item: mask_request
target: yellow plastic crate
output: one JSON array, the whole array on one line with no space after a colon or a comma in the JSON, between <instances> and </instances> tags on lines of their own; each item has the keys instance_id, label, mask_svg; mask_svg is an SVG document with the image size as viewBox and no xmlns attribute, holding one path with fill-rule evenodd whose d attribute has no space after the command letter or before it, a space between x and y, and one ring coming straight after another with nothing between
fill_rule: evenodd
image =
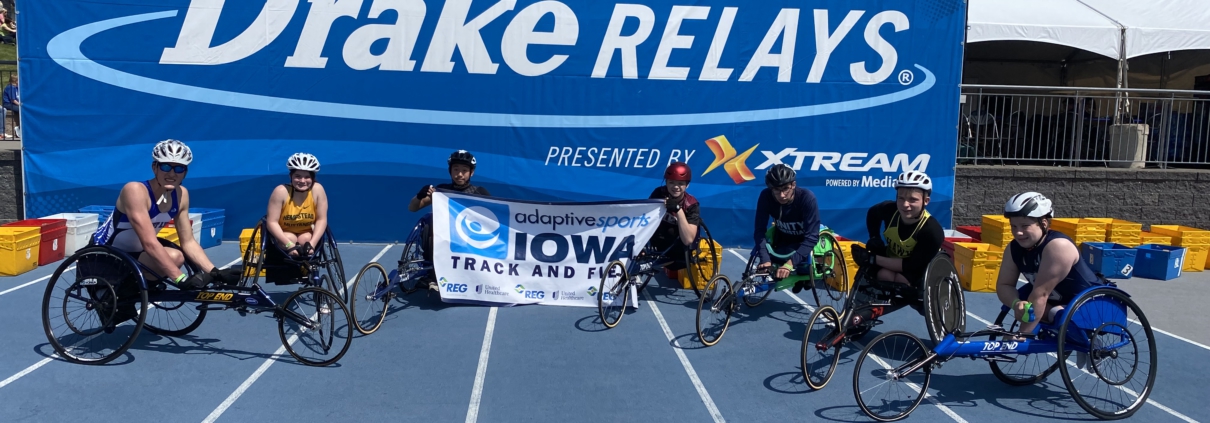
<instances>
[{"instance_id":1,"label":"yellow plastic crate","mask_svg":"<svg viewBox=\"0 0 1210 423\"><path fill-rule=\"evenodd\" d=\"M1157 234L1152 232L1144 231L1140 233L1140 245L1145 244L1172 245L1172 239L1170 236Z\"/></svg>"},{"instance_id":2,"label":"yellow plastic crate","mask_svg":"<svg viewBox=\"0 0 1210 423\"><path fill-rule=\"evenodd\" d=\"M1001 232L998 230L994 229L992 230L984 230L981 234L981 241L989 244L998 246L1005 249L1013 239L1012 233L1008 231Z\"/></svg>"},{"instance_id":3,"label":"yellow plastic crate","mask_svg":"<svg viewBox=\"0 0 1210 423\"><path fill-rule=\"evenodd\" d=\"M1210 245L1210 231L1181 225L1151 225L1150 232L1160 235L1170 236L1174 246Z\"/></svg>"},{"instance_id":4,"label":"yellow plastic crate","mask_svg":"<svg viewBox=\"0 0 1210 423\"><path fill-rule=\"evenodd\" d=\"M985 234L990 229L997 229L1001 232L1007 232L1010 227L1009 223L1009 219L1001 215L982 215L982 230Z\"/></svg>"},{"instance_id":5,"label":"yellow plastic crate","mask_svg":"<svg viewBox=\"0 0 1210 423\"><path fill-rule=\"evenodd\" d=\"M1084 242L1104 242L1108 224L1104 222L1098 222L1091 219L1063 218L1057 218L1052 220L1052 228L1067 235L1075 240L1077 247Z\"/></svg>"},{"instance_id":6,"label":"yellow plastic crate","mask_svg":"<svg viewBox=\"0 0 1210 423\"><path fill-rule=\"evenodd\" d=\"M697 275L708 275L697 281L698 289L704 289L714 275L712 273L714 263L720 263L722 258L723 250L720 244L714 241L714 248L715 254L712 256L710 252L709 240L702 238L699 243L698 263L692 267L697 269ZM691 285L689 277L691 269L687 269L677 272L677 278L684 289L690 289Z\"/></svg>"},{"instance_id":7,"label":"yellow plastic crate","mask_svg":"<svg viewBox=\"0 0 1210 423\"><path fill-rule=\"evenodd\" d=\"M847 276L847 284L850 289L854 286L854 280L858 269L858 265L853 259L851 251L852 245L858 245L864 247L864 243L856 241L837 241L837 247L842 250L845 263L845 268ZM838 290L842 290L845 288L837 285L839 285L837 280L828 280L827 283L832 287Z\"/></svg>"},{"instance_id":8,"label":"yellow plastic crate","mask_svg":"<svg viewBox=\"0 0 1210 423\"><path fill-rule=\"evenodd\" d=\"M996 285L1001 264L999 260L978 260L961 262L956 264L960 284L963 289L968 292L987 292L992 293L996 292Z\"/></svg>"},{"instance_id":9,"label":"yellow plastic crate","mask_svg":"<svg viewBox=\"0 0 1210 423\"><path fill-rule=\"evenodd\" d=\"M11 276L17 276L37 268L38 264L41 236L41 228L36 226L32 227L6 227L0 227L0 275Z\"/></svg>"},{"instance_id":10,"label":"yellow plastic crate","mask_svg":"<svg viewBox=\"0 0 1210 423\"><path fill-rule=\"evenodd\" d=\"M954 252L956 261L971 261L992 260L999 261L1002 259L1004 251L1002 247L985 243L963 242L954 242Z\"/></svg>"},{"instance_id":11,"label":"yellow plastic crate","mask_svg":"<svg viewBox=\"0 0 1210 423\"><path fill-rule=\"evenodd\" d=\"M1140 245L1140 237L1142 224L1135 222L1120 219L1108 218L1090 218L1086 220L1107 223L1107 228L1105 234L1105 238L1106 242L1111 242L1133 247Z\"/></svg>"},{"instance_id":12,"label":"yellow plastic crate","mask_svg":"<svg viewBox=\"0 0 1210 423\"><path fill-rule=\"evenodd\" d=\"M1206 268L1207 257L1210 252L1210 245L1202 244L1204 245L1196 245L1182 246L1186 249L1184 261L1182 265L1182 271L1195 272L1200 272Z\"/></svg>"},{"instance_id":13,"label":"yellow plastic crate","mask_svg":"<svg viewBox=\"0 0 1210 423\"><path fill-rule=\"evenodd\" d=\"M174 227L165 227L160 230L157 236L161 238L165 239L179 246L180 244L179 235Z\"/></svg>"},{"instance_id":14,"label":"yellow plastic crate","mask_svg":"<svg viewBox=\"0 0 1210 423\"><path fill-rule=\"evenodd\" d=\"M251 239L252 235L256 228L249 228L241 230L240 241L240 245L241 257L244 257L251 243L253 248L252 261L244 264L243 276L251 276L255 273L255 269L257 264L255 261L260 254L260 248L258 244L252 244ZM259 276L264 277L266 276L264 268L262 269Z\"/></svg>"}]
</instances>

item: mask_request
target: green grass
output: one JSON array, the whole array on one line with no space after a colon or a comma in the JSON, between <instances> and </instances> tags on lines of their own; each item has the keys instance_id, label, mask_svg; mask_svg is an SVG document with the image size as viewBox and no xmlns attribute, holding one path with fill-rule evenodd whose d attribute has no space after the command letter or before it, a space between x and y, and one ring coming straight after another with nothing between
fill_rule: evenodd
<instances>
[{"instance_id":1,"label":"green grass","mask_svg":"<svg viewBox=\"0 0 1210 423\"><path fill-rule=\"evenodd\" d=\"M16 45L0 44L0 61L17 61ZM15 65L0 65L0 71L15 71L18 67Z\"/></svg>"}]
</instances>

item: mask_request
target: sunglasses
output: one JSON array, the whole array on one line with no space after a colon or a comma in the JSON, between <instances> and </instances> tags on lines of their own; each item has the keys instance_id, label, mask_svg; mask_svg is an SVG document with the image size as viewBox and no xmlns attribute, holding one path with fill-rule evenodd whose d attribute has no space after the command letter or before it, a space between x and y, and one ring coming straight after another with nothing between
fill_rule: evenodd
<instances>
[{"instance_id":1,"label":"sunglasses","mask_svg":"<svg viewBox=\"0 0 1210 423\"><path fill-rule=\"evenodd\" d=\"M167 163L159 163L158 167L160 171L165 172L174 171L178 174L182 174L186 172L188 168L186 165L175 165Z\"/></svg>"}]
</instances>

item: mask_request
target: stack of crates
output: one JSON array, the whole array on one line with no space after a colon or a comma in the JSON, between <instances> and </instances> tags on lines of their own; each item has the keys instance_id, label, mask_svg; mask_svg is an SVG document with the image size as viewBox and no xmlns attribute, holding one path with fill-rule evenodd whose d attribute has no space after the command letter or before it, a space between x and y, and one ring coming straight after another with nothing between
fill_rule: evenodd
<instances>
[{"instance_id":1,"label":"stack of crates","mask_svg":"<svg viewBox=\"0 0 1210 423\"><path fill-rule=\"evenodd\" d=\"M1130 247L1136 247L1141 245L1142 224L1125 220L1109 218L1091 218L1086 220L1106 223L1105 242L1118 244Z\"/></svg>"},{"instance_id":2,"label":"stack of crates","mask_svg":"<svg viewBox=\"0 0 1210 423\"><path fill-rule=\"evenodd\" d=\"M1140 234L1140 245L1152 244L1159 245L1172 245L1172 239L1170 236L1162 235L1153 232L1143 231Z\"/></svg>"},{"instance_id":3,"label":"stack of crates","mask_svg":"<svg viewBox=\"0 0 1210 423\"><path fill-rule=\"evenodd\" d=\"M37 259L37 265L44 266L58 261L64 258L65 243L67 231L66 220L60 219L27 219L4 224L3 227L31 227L40 231Z\"/></svg>"},{"instance_id":4,"label":"stack of crates","mask_svg":"<svg viewBox=\"0 0 1210 423\"><path fill-rule=\"evenodd\" d=\"M847 283L850 288L854 286L854 280L858 271L858 266L854 260L851 253L852 245L858 245L864 247L864 243L856 241L850 241L846 240L837 242L837 248L841 250L845 261L847 277ZM843 287L833 286L836 289L840 289Z\"/></svg>"},{"instance_id":5,"label":"stack of crates","mask_svg":"<svg viewBox=\"0 0 1210 423\"><path fill-rule=\"evenodd\" d=\"M109 205L91 205L79 209L77 213L93 213L98 215L98 222L103 225L111 215L115 208L115 206Z\"/></svg>"},{"instance_id":6,"label":"stack of crates","mask_svg":"<svg viewBox=\"0 0 1210 423\"><path fill-rule=\"evenodd\" d=\"M66 257L73 254L81 248L87 246L98 227L99 223L97 214L93 213L62 213L43 217L43 219L62 219L66 221L66 232L64 253Z\"/></svg>"},{"instance_id":7,"label":"stack of crates","mask_svg":"<svg viewBox=\"0 0 1210 423\"><path fill-rule=\"evenodd\" d=\"M1056 230L1067 235L1074 241L1077 248L1081 246L1084 242L1104 242L1108 224L1104 222L1091 219L1069 218L1054 218L1051 223L1051 227Z\"/></svg>"},{"instance_id":8,"label":"stack of crates","mask_svg":"<svg viewBox=\"0 0 1210 423\"><path fill-rule=\"evenodd\" d=\"M1007 247L1013 238L1010 225L1008 219L1001 215L982 215L982 225L980 233L980 238L981 242L996 246L1002 249Z\"/></svg>"},{"instance_id":9,"label":"stack of crates","mask_svg":"<svg viewBox=\"0 0 1210 423\"><path fill-rule=\"evenodd\" d=\"M697 263L682 271L678 272L678 279L685 290L691 288L690 276L690 272L694 272L693 275L698 278L697 283L699 290L704 289L714 275L712 273L715 263L721 263L723 248L715 241L713 250L715 253L711 255L710 240L703 237L699 242L699 251L697 257ZM699 275L708 275L704 279Z\"/></svg>"},{"instance_id":10,"label":"stack of crates","mask_svg":"<svg viewBox=\"0 0 1210 423\"><path fill-rule=\"evenodd\" d=\"M1144 244L1136 248L1136 265L1133 275L1142 278L1162 280L1171 280L1181 276L1186 248L1153 244Z\"/></svg>"},{"instance_id":11,"label":"stack of crates","mask_svg":"<svg viewBox=\"0 0 1210 423\"><path fill-rule=\"evenodd\" d=\"M202 248L209 248L221 245L221 241L225 218L225 210L214 208L191 208L191 211L201 213L200 235L198 241Z\"/></svg>"},{"instance_id":12,"label":"stack of crates","mask_svg":"<svg viewBox=\"0 0 1210 423\"><path fill-rule=\"evenodd\" d=\"M189 214L189 218L191 225L191 229L194 239L199 242L201 238L202 218L202 213L195 212L191 211ZM175 221L172 219L164 229L173 228L175 234ZM179 235L178 239L173 241L179 245ZM162 230L161 233L165 233Z\"/></svg>"},{"instance_id":13,"label":"stack of crates","mask_svg":"<svg viewBox=\"0 0 1210 423\"><path fill-rule=\"evenodd\" d=\"M42 231L40 227L7 226L0 226L0 275L7 276L15 276L20 275L36 268L38 264L40 239Z\"/></svg>"},{"instance_id":14,"label":"stack of crates","mask_svg":"<svg viewBox=\"0 0 1210 423\"><path fill-rule=\"evenodd\" d=\"M164 227L158 232L157 237L167 240L179 246L180 244L179 235L175 227Z\"/></svg>"},{"instance_id":15,"label":"stack of crates","mask_svg":"<svg viewBox=\"0 0 1210 423\"><path fill-rule=\"evenodd\" d=\"M1158 234L1171 237L1171 245L1186 248L1182 270L1186 271L1199 272L1208 267L1207 257L1210 252L1210 231L1181 225L1151 225L1151 232Z\"/></svg>"},{"instance_id":16,"label":"stack of crates","mask_svg":"<svg viewBox=\"0 0 1210 423\"><path fill-rule=\"evenodd\" d=\"M954 242L975 242L979 241L961 232L953 230L944 230L944 238L942 248L950 257L954 257Z\"/></svg>"},{"instance_id":17,"label":"stack of crates","mask_svg":"<svg viewBox=\"0 0 1210 423\"><path fill-rule=\"evenodd\" d=\"M965 291L972 292L995 292L998 275L1004 251L1002 247L984 243L972 243L954 242L955 264L958 272L960 284Z\"/></svg>"}]
</instances>

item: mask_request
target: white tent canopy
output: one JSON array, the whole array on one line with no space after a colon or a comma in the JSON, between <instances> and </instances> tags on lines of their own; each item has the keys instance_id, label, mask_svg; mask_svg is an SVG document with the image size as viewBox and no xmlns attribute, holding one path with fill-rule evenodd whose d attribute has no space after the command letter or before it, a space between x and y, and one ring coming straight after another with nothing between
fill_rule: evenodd
<instances>
[{"instance_id":1,"label":"white tent canopy","mask_svg":"<svg viewBox=\"0 0 1210 423\"><path fill-rule=\"evenodd\" d=\"M968 42L995 41L1027 41L1053 43L1077 48L1118 59L1127 59L1155 53L1187 50L1210 49L1210 4L1205 0L969 0L968 29ZM1123 32L1125 51L1121 50Z\"/></svg>"},{"instance_id":2,"label":"white tent canopy","mask_svg":"<svg viewBox=\"0 0 1210 423\"><path fill-rule=\"evenodd\" d=\"M1076 0L969 0L967 43L989 41L1030 41L1057 44L1081 49L1116 59L1120 59L1121 29L1117 23Z\"/></svg>"}]
</instances>

